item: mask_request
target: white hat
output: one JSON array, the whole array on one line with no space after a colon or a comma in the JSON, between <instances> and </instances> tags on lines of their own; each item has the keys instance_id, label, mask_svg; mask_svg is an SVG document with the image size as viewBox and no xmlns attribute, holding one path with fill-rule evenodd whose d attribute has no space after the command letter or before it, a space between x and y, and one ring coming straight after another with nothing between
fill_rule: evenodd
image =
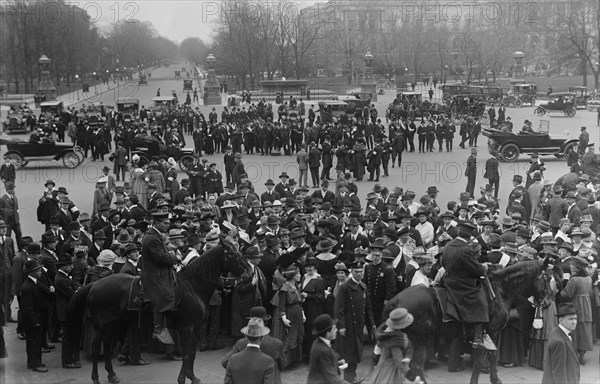
<instances>
[{"instance_id":1,"label":"white hat","mask_svg":"<svg viewBox=\"0 0 600 384\"><path fill-rule=\"evenodd\" d=\"M174 157L169 157L167 161L168 162L170 166L175 167L176 167L177 163L176 162L173 158Z\"/></svg>"},{"instance_id":2,"label":"white hat","mask_svg":"<svg viewBox=\"0 0 600 384\"><path fill-rule=\"evenodd\" d=\"M281 201L279 200L275 200L273 203L274 208L276 206L281 206L283 205Z\"/></svg>"},{"instance_id":3,"label":"white hat","mask_svg":"<svg viewBox=\"0 0 600 384\"><path fill-rule=\"evenodd\" d=\"M108 181L108 177L104 176L102 177L100 177L97 182L98 184L101 183L107 183Z\"/></svg>"},{"instance_id":4,"label":"white hat","mask_svg":"<svg viewBox=\"0 0 600 384\"><path fill-rule=\"evenodd\" d=\"M139 155L135 154L134 154L132 158L132 161L136 162L140 160L140 159Z\"/></svg>"}]
</instances>

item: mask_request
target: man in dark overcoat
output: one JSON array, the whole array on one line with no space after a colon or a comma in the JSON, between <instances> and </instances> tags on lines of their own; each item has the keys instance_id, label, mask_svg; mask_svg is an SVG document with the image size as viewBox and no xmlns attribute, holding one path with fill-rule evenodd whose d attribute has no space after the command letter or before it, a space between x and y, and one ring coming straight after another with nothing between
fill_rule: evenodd
<instances>
[{"instance_id":1,"label":"man in dark overcoat","mask_svg":"<svg viewBox=\"0 0 600 384\"><path fill-rule=\"evenodd\" d=\"M167 250L164 240L163 234L167 232L170 222L167 212L158 212L153 214L153 225L146 233L143 238L142 245L142 280L144 291L145 299L152 303L154 316L154 331L153 336L165 344L169 342L172 343L164 325L165 312L174 309L175 305L175 273L173 267L180 260L173 251Z\"/></svg>"},{"instance_id":2,"label":"man in dark overcoat","mask_svg":"<svg viewBox=\"0 0 600 384\"><path fill-rule=\"evenodd\" d=\"M467 164L465 172L465 175L468 179L466 188L466 192L468 192L473 199L474 195L474 191L477 173L477 162L476 158L477 154L477 148L471 148L471 154L467 160Z\"/></svg>"},{"instance_id":3,"label":"man in dark overcoat","mask_svg":"<svg viewBox=\"0 0 600 384\"><path fill-rule=\"evenodd\" d=\"M339 374L339 369L338 354L331 348L331 342L337 337L337 328L334 320L327 314L323 314L316 318L313 324L313 333L317 337L311 347L309 363L309 370L307 380L307 384L348 384Z\"/></svg>"},{"instance_id":4,"label":"man in dark overcoat","mask_svg":"<svg viewBox=\"0 0 600 384\"><path fill-rule=\"evenodd\" d=\"M548 339L545 350L544 355L543 373L542 384L557 384L561 383L576 384L580 383L580 368L578 358L572 340L572 335L577 325L577 311L574 304L568 302L559 305L557 310L558 326L552 330Z\"/></svg>"},{"instance_id":5,"label":"man in dark overcoat","mask_svg":"<svg viewBox=\"0 0 600 384\"><path fill-rule=\"evenodd\" d=\"M73 268L73 262L70 255L65 255L58 260L55 264L58 269L54 279L54 284L56 295L56 308L57 318L63 328L62 351L61 356L63 368L80 368L81 364L77 360L77 354L74 349L80 346L73 345L73 341L69 339L68 327L72 326L68 321L67 309L69 302L77 290L80 286L73 280L70 274Z\"/></svg>"},{"instance_id":6,"label":"man in dark overcoat","mask_svg":"<svg viewBox=\"0 0 600 384\"><path fill-rule=\"evenodd\" d=\"M484 324L489 322L489 306L482 278L487 273L487 264L478 263L478 256L469 242L472 233L477 227L470 222L462 221L458 224L458 236L446 245L443 253L442 266L446 269L445 282L446 289L450 298L456 307L461 322L473 325L474 333L473 348L484 348Z\"/></svg>"},{"instance_id":7,"label":"man in dark overcoat","mask_svg":"<svg viewBox=\"0 0 600 384\"><path fill-rule=\"evenodd\" d=\"M369 296L367 286L362 281L364 273L364 261L356 260L348 265L351 274L347 281L341 285L335 298L334 311L335 317L338 321L338 325L340 337L336 345L338 353L344 358L348 366L344 374L344 379L350 383L361 382L363 379L356 376L356 370L358 363L362 360L363 350L363 329L366 325L374 332L375 325Z\"/></svg>"},{"instance_id":8,"label":"man in dark overcoat","mask_svg":"<svg viewBox=\"0 0 600 384\"><path fill-rule=\"evenodd\" d=\"M385 247L383 239L380 238L370 245L370 253L366 258L372 262L365 266L365 273L364 281L367 286L369 292L375 324L380 325L382 320L381 317L385 304L396 295L396 276L392 266L382 262L383 250Z\"/></svg>"},{"instance_id":9,"label":"man in dark overcoat","mask_svg":"<svg viewBox=\"0 0 600 384\"><path fill-rule=\"evenodd\" d=\"M20 297L19 304L21 313L22 327L26 334L27 367L37 372L47 372L48 370L42 362L42 349L45 345L45 332L49 306L49 296L47 293L47 288L42 286L40 279L42 275L42 268L35 258L25 262L25 272L27 275L20 290Z\"/></svg>"}]
</instances>

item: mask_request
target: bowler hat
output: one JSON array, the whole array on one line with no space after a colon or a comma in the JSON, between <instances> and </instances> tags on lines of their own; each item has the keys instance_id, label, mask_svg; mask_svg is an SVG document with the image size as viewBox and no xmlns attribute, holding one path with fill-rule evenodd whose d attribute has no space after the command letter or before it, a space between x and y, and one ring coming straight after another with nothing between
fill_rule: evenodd
<instances>
[{"instance_id":1,"label":"bowler hat","mask_svg":"<svg viewBox=\"0 0 600 384\"><path fill-rule=\"evenodd\" d=\"M431 186L427 188L427 194L435 194L439 193L439 191L436 186Z\"/></svg>"},{"instance_id":2,"label":"bowler hat","mask_svg":"<svg viewBox=\"0 0 600 384\"><path fill-rule=\"evenodd\" d=\"M94 236L94 240L103 240L107 239L105 232L101 230L99 230L95 232Z\"/></svg>"},{"instance_id":3,"label":"bowler hat","mask_svg":"<svg viewBox=\"0 0 600 384\"><path fill-rule=\"evenodd\" d=\"M560 303L557 309L556 316L559 317L577 314L577 310L574 304L570 302Z\"/></svg>"},{"instance_id":4,"label":"bowler hat","mask_svg":"<svg viewBox=\"0 0 600 384\"><path fill-rule=\"evenodd\" d=\"M267 321L271 319L271 316L267 314L267 312L265 308L261 306L256 306L251 308L248 314L248 319L253 318L259 318L264 320L262 321Z\"/></svg>"},{"instance_id":5,"label":"bowler hat","mask_svg":"<svg viewBox=\"0 0 600 384\"><path fill-rule=\"evenodd\" d=\"M41 245L38 243L32 243L27 246L26 250L28 254L41 254Z\"/></svg>"},{"instance_id":6,"label":"bowler hat","mask_svg":"<svg viewBox=\"0 0 600 384\"><path fill-rule=\"evenodd\" d=\"M396 230L392 228L387 228L383 231L383 235L386 236L387 236L393 239L397 239L398 238L398 234Z\"/></svg>"},{"instance_id":7,"label":"bowler hat","mask_svg":"<svg viewBox=\"0 0 600 384\"><path fill-rule=\"evenodd\" d=\"M387 327L397 330L403 329L409 326L413 322L414 318L408 311L407 309L403 308L397 308L390 312L389 316L386 322Z\"/></svg>"},{"instance_id":8,"label":"bowler hat","mask_svg":"<svg viewBox=\"0 0 600 384\"><path fill-rule=\"evenodd\" d=\"M337 323L337 320L334 320L330 315L326 314L321 314L314 320L313 325L313 332L312 330L313 335L321 335L331 330L333 326Z\"/></svg>"},{"instance_id":9,"label":"bowler hat","mask_svg":"<svg viewBox=\"0 0 600 384\"><path fill-rule=\"evenodd\" d=\"M46 244L55 242L57 241L55 236L53 234L49 233L45 234L43 234L41 240L42 244Z\"/></svg>"}]
</instances>

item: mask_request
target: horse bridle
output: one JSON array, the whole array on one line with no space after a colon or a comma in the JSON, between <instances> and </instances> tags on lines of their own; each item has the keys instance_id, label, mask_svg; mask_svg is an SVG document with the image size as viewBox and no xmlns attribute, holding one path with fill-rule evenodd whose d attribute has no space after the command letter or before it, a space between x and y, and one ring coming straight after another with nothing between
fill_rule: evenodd
<instances>
[{"instance_id":1,"label":"horse bridle","mask_svg":"<svg viewBox=\"0 0 600 384\"><path fill-rule=\"evenodd\" d=\"M524 302L529 302L533 307L538 308L547 308L550 304L544 306L544 302L547 296L547 292L549 291L549 282L550 278L548 275L547 271L543 270L537 278L536 281L540 279L544 279L544 284L543 297L540 299L536 299L534 295L534 302L530 302L528 297L524 297L523 295L519 294L507 285L503 286L503 288L510 292L517 300Z\"/></svg>"}]
</instances>

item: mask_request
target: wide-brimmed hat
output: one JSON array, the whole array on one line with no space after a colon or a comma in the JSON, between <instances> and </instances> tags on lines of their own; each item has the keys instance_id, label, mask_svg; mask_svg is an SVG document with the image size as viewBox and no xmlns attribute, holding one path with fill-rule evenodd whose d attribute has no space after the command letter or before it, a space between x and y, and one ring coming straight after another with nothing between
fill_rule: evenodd
<instances>
[{"instance_id":1,"label":"wide-brimmed hat","mask_svg":"<svg viewBox=\"0 0 600 384\"><path fill-rule=\"evenodd\" d=\"M275 185L272 179L268 179L265 183L265 185Z\"/></svg>"},{"instance_id":2,"label":"wide-brimmed hat","mask_svg":"<svg viewBox=\"0 0 600 384\"><path fill-rule=\"evenodd\" d=\"M270 235L272 236L267 236L265 242L267 247L270 247L275 246L280 244L280 241L278 237L276 236Z\"/></svg>"},{"instance_id":3,"label":"wide-brimmed hat","mask_svg":"<svg viewBox=\"0 0 600 384\"><path fill-rule=\"evenodd\" d=\"M252 307L248 313L248 319L253 318L259 318L264 320L262 321L267 321L271 319L271 316L267 314L267 312L265 308L261 306L254 306L256 307Z\"/></svg>"},{"instance_id":4,"label":"wide-brimmed hat","mask_svg":"<svg viewBox=\"0 0 600 384\"><path fill-rule=\"evenodd\" d=\"M503 217L500 224L504 226L513 226L515 224L513 219L510 217L504 216L506 217Z\"/></svg>"},{"instance_id":5,"label":"wide-brimmed hat","mask_svg":"<svg viewBox=\"0 0 600 384\"><path fill-rule=\"evenodd\" d=\"M332 248L336 246L338 242L335 240L327 238L323 239L324 240L319 241L316 247L316 250L319 251L323 251L327 249Z\"/></svg>"},{"instance_id":6,"label":"wide-brimmed hat","mask_svg":"<svg viewBox=\"0 0 600 384\"><path fill-rule=\"evenodd\" d=\"M374 242L369 245L369 248L372 249L380 249L380 250L385 248L385 246L383 238L376 238Z\"/></svg>"},{"instance_id":7,"label":"wide-brimmed hat","mask_svg":"<svg viewBox=\"0 0 600 384\"><path fill-rule=\"evenodd\" d=\"M558 317L569 315L577 314L577 309L575 305L573 303L569 302L565 302L558 305L556 315Z\"/></svg>"},{"instance_id":8,"label":"wide-brimmed hat","mask_svg":"<svg viewBox=\"0 0 600 384\"><path fill-rule=\"evenodd\" d=\"M28 273L29 273L42 268L42 267L36 259L29 259L31 260L27 260L25 264L25 272Z\"/></svg>"},{"instance_id":9,"label":"wide-brimmed hat","mask_svg":"<svg viewBox=\"0 0 600 384\"><path fill-rule=\"evenodd\" d=\"M325 333L331 329L337 322L337 320L334 320L330 315L326 314L322 314L317 317L313 322L313 329L312 331L313 335L321 335Z\"/></svg>"},{"instance_id":10,"label":"wide-brimmed hat","mask_svg":"<svg viewBox=\"0 0 600 384\"><path fill-rule=\"evenodd\" d=\"M574 256L576 257L572 258L572 265L573 265L581 269L584 269L588 267L589 265L589 263L585 257L581 256Z\"/></svg>"},{"instance_id":11,"label":"wide-brimmed hat","mask_svg":"<svg viewBox=\"0 0 600 384\"><path fill-rule=\"evenodd\" d=\"M252 337L262 337L267 335L270 333L270 329L264 325L264 321L262 318L254 317L248 321L248 325L241 329L241 333L247 336Z\"/></svg>"},{"instance_id":12,"label":"wide-brimmed hat","mask_svg":"<svg viewBox=\"0 0 600 384\"><path fill-rule=\"evenodd\" d=\"M282 274L286 279L290 279L297 275L299 273L299 269L296 265L292 264L285 269Z\"/></svg>"},{"instance_id":13,"label":"wide-brimmed hat","mask_svg":"<svg viewBox=\"0 0 600 384\"><path fill-rule=\"evenodd\" d=\"M569 233L569 237L580 236L584 237L583 236L583 232L582 232L580 227L576 227L572 229L570 235Z\"/></svg>"},{"instance_id":14,"label":"wide-brimmed hat","mask_svg":"<svg viewBox=\"0 0 600 384\"><path fill-rule=\"evenodd\" d=\"M47 180L45 184L43 185L46 187L50 184L54 187L56 185L54 181L52 180Z\"/></svg>"},{"instance_id":15,"label":"wide-brimmed hat","mask_svg":"<svg viewBox=\"0 0 600 384\"><path fill-rule=\"evenodd\" d=\"M404 308L397 308L390 312L389 316L386 322L387 327L397 330L403 329L407 327L413 323L414 317Z\"/></svg>"},{"instance_id":16,"label":"wide-brimmed hat","mask_svg":"<svg viewBox=\"0 0 600 384\"><path fill-rule=\"evenodd\" d=\"M439 191L436 186L431 186L427 188L427 194L432 194L439 193Z\"/></svg>"},{"instance_id":17,"label":"wide-brimmed hat","mask_svg":"<svg viewBox=\"0 0 600 384\"><path fill-rule=\"evenodd\" d=\"M441 219L445 218L454 219L455 217L454 213L450 211L447 211L439 217L443 218Z\"/></svg>"},{"instance_id":18,"label":"wide-brimmed hat","mask_svg":"<svg viewBox=\"0 0 600 384\"><path fill-rule=\"evenodd\" d=\"M516 255L518 251L518 248L516 244L514 243L507 242L504 246L500 248L500 251L506 253L512 253L510 254Z\"/></svg>"},{"instance_id":19,"label":"wide-brimmed hat","mask_svg":"<svg viewBox=\"0 0 600 384\"><path fill-rule=\"evenodd\" d=\"M301 227L296 227L292 229L289 234L290 239L294 239L296 238L303 237L306 235L304 231Z\"/></svg>"},{"instance_id":20,"label":"wide-brimmed hat","mask_svg":"<svg viewBox=\"0 0 600 384\"><path fill-rule=\"evenodd\" d=\"M185 237L180 229L171 229L170 231L169 229L168 236L169 240L171 240L185 238Z\"/></svg>"}]
</instances>

